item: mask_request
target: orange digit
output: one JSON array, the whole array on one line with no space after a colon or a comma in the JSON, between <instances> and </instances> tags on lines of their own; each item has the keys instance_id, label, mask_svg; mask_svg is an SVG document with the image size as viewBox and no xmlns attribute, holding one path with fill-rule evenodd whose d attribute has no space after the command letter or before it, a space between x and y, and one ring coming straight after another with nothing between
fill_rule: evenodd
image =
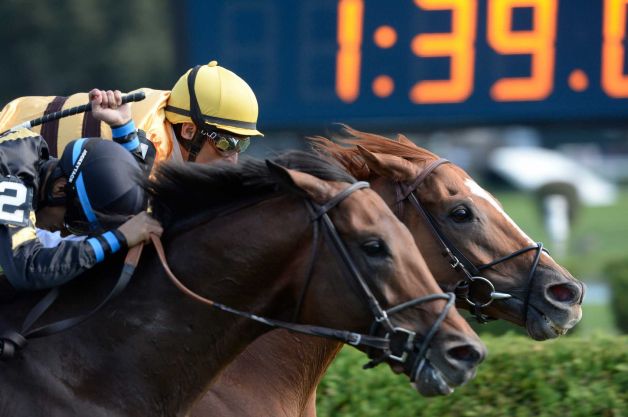
<instances>
[{"instance_id":1,"label":"orange digit","mask_svg":"<svg viewBox=\"0 0 628 417\"><path fill-rule=\"evenodd\" d=\"M363 18L364 0L339 0L338 7L338 23L337 27L339 48L337 53L336 72L336 93L341 100L348 103L355 101L359 95L361 56L361 50L363 26Z\"/></svg>"},{"instance_id":2,"label":"orange digit","mask_svg":"<svg viewBox=\"0 0 628 417\"><path fill-rule=\"evenodd\" d=\"M553 88L553 81L555 58L556 21L558 0L489 0L487 30L488 43L500 54L530 54L532 58L531 71L530 77L510 78L504 78L497 81L491 88L491 97L497 101L513 101L542 100L549 96ZM533 8L534 17L532 31L512 31L512 12L515 7Z\"/></svg>"},{"instance_id":3,"label":"orange digit","mask_svg":"<svg viewBox=\"0 0 628 417\"><path fill-rule=\"evenodd\" d=\"M410 98L412 102L417 104L428 103L453 103L465 101L471 94L473 90L474 66L474 50L476 31L477 0L414 0L417 6L427 10L451 10L452 16L451 33L444 33L420 34L413 39L411 47L415 55L422 57L450 57L450 78L446 80L436 80L422 81L415 84L410 91Z\"/></svg>"},{"instance_id":4,"label":"orange digit","mask_svg":"<svg viewBox=\"0 0 628 417\"><path fill-rule=\"evenodd\" d=\"M624 98L628 97L628 76L624 75L624 60L625 50L623 44L626 33L626 6L628 0L605 0L604 7L603 43L602 54L602 78L601 82L603 90L610 96L616 98Z\"/></svg>"}]
</instances>

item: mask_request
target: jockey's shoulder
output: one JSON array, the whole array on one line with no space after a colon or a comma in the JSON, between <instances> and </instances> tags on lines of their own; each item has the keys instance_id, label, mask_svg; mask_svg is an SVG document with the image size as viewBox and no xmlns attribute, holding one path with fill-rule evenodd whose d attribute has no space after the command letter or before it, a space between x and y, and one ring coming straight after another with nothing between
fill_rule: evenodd
<instances>
[{"instance_id":1,"label":"jockey's shoulder","mask_svg":"<svg viewBox=\"0 0 628 417\"><path fill-rule=\"evenodd\" d=\"M19 128L5 132L0 135L0 142L15 140L33 138L41 137L39 136L41 135L27 128Z\"/></svg>"}]
</instances>

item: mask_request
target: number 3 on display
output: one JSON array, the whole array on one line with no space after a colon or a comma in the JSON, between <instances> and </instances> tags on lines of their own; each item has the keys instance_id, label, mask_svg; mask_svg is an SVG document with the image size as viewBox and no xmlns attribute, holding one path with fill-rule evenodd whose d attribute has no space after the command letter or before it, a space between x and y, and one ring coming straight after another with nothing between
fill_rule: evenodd
<instances>
[{"instance_id":1,"label":"number 3 on display","mask_svg":"<svg viewBox=\"0 0 628 417\"><path fill-rule=\"evenodd\" d=\"M28 218L30 210L30 204L29 200L30 190L22 183L10 180L2 180L0 183L0 224L7 224L19 226L24 226L28 225Z\"/></svg>"},{"instance_id":2,"label":"number 3 on display","mask_svg":"<svg viewBox=\"0 0 628 417\"><path fill-rule=\"evenodd\" d=\"M488 0L487 39L490 46L497 52L504 55L518 55L525 54L531 56L531 64L530 77L503 78L496 81L491 89L491 97L496 101L526 101L543 100L551 93L553 85L557 5L557 0ZM454 103L466 101L473 92L474 64L477 4L477 0L414 0L415 4L425 10L452 10L452 29L450 33L422 34L415 37L412 46L414 53L421 57L451 57L450 79L446 80L417 82L410 93L411 101L418 104L435 103ZM528 8L533 10L533 23L531 30L513 30L513 13L516 8Z\"/></svg>"}]
</instances>

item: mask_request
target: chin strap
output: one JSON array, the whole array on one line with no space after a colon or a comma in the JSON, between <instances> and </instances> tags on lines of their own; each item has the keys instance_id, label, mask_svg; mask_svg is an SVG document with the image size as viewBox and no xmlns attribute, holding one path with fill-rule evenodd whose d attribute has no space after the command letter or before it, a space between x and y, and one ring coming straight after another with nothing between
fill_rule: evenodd
<instances>
[{"instance_id":1,"label":"chin strap","mask_svg":"<svg viewBox=\"0 0 628 417\"><path fill-rule=\"evenodd\" d=\"M195 162L199 152L202 148L205 141L205 137L197 127L197 129L192 139L189 140L183 139L177 136L178 143L188 152L188 162Z\"/></svg>"}]
</instances>

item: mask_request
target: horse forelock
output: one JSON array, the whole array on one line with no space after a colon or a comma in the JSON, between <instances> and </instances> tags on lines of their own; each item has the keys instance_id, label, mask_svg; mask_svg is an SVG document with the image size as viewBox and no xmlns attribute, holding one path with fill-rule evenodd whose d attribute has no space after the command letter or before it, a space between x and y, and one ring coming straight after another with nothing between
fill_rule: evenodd
<instances>
[{"instance_id":1,"label":"horse forelock","mask_svg":"<svg viewBox=\"0 0 628 417\"><path fill-rule=\"evenodd\" d=\"M176 218L203 213L212 213L216 215L256 201L267 199L288 191L279 187L276 179L270 172L265 161L245 157L237 164L222 162L211 164L202 164L166 162L158 166L152 179L148 180L145 186L152 198L158 217L164 215L164 210ZM335 162L314 154L300 151L291 151L272 158L273 162L286 168L304 172L326 181L335 181L352 183L357 181Z\"/></svg>"},{"instance_id":2,"label":"horse forelock","mask_svg":"<svg viewBox=\"0 0 628 417\"><path fill-rule=\"evenodd\" d=\"M382 153L399 157L414 163L422 165L438 158L435 154L414 144L402 134L398 141L382 136L356 130L346 125L342 125L341 135L333 138L333 140L320 136L316 136L308 138L316 152L321 155L331 157L338 161L354 176L360 180L365 180L370 178L372 174L366 162L357 149L357 144L374 153Z\"/></svg>"}]
</instances>

